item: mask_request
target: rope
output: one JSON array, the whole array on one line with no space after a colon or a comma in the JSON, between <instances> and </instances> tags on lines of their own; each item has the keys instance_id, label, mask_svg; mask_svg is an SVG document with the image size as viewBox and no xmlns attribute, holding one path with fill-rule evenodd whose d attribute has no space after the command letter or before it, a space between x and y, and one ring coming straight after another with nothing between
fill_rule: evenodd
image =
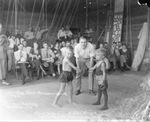
<instances>
[{"instance_id":1,"label":"rope","mask_svg":"<svg viewBox=\"0 0 150 122\"><path fill-rule=\"evenodd\" d=\"M13 11L15 6L15 2L13 2L13 6L11 18L11 25L10 23L11 27L10 26L11 30L10 28L11 32L12 34L12 24L14 12Z\"/></svg>"},{"instance_id":2,"label":"rope","mask_svg":"<svg viewBox=\"0 0 150 122\"><path fill-rule=\"evenodd\" d=\"M21 22L22 18L21 20L22 16L22 11L20 9L19 13L20 11L19 18L19 28L21 24ZM23 0L20 0L22 5L23 1ZM17 25L17 27L18 27L18 26ZM20 28L19 29L20 31Z\"/></svg>"},{"instance_id":3,"label":"rope","mask_svg":"<svg viewBox=\"0 0 150 122\"><path fill-rule=\"evenodd\" d=\"M127 6L126 15L127 15L126 20L126 45L128 45L128 40L129 42L128 37L129 25L129 2L130 1L126 0L126 8Z\"/></svg>"},{"instance_id":4,"label":"rope","mask_svg":"<svg viewBox=\"0 0 150 122\"><path fill-rule=\"evenodd\" d=\"M4 0L3 0L2 7L2 23L3 21L3 12L4 4Z\"/></svg>"},{"instance_id":5,"label":"rope","mask_svg":"<svg viewBox=\"0 0 150 122\"><path fill-rule=\"evenodd\" d=\"M61 17L63 13L62 12L63 12L65 8L66 2L65 2L62 9L61 10L61 14L60 12L59 19L57 22L56 26L54 27L56 27L54 31L53 32L53 37L56 31L59 26L60 19L61 20L63 19ZM59 8L61 8L61 5L60 6ZM62 5L62 2L61 3ZM57 17L58 19L58 16Z\"/></svg>"},{"instance_id":6,"label":"rope","mask_svg":"<svg viewBox=\"0 0 150 122\"><path fill-rule=\"evenodd\" d=\"M62 21L60 25L60 28L62 26L67 15L69 8L71 4L71 1L68 2L70 3L68 3L66 11L63 17Z\"/></svg>"},{"instance_id":7,"label":"rope","mask_svg":"<svg viewBox=\"0 0 150 122\"><path fill-rule=\"evenodd\" d=\"M34 0L34 3L31 16L30 22L29 26L30 24L30 28L31 26L33 17L33 13L35 8L36 0Z\"/></svg>"},{"instance_id":8,"label":"rope","mask_svg":"<svg viewBox=\"0 0 150 122\"><path fill-rule=\"evenodd\" d=\"M48 35L53 24L55 19L58 8L59 4L60 4L60 0L57 2L56 9L54 15L54 16L51 23L46 36L48 36Z\"/></svg>"},{"instance_id":9,"label":"rope","mask_svg":"<svg viewBox=\"0 0 150 122\"><path fill-rule=\"evenodd\" d=\"M24 7L21 5L19 1L21 0L18 0L18 5L20 5L20 7L25 11L23 12L27 12L25 8L25 0L24 1Z\"/></svg>"},{"instance_id":10,"label":"rope","mask_svg":"<svg viewBox=\"0 0 150 122\"><path fill-rule=\"evenodd\" d=\"M24 12L23 10L24 13L24 32L26 28L25 27L26 27L25 14L26 14L25 11L26 12L25 9L24 10L23 8ZM24 9L25 8L25 0L23 0L24 6Z\"/></svg>"},{"instance_id":11,"label":"rope","mask_svg":"<svg viewBox=\"0 0 150 122\"><path fill-rule=\"evenodd\" d=\"M67 23L68 26L72 17L73 12L78 1L76 0L74 6L74 7L71 12L71 14Z\"/></svg>"},{"instance_id":12,"label":"rope","mask_svg":"<svg viewBox=\"0 0 150 122\"><path fill-rule=\"evenodd\" d=\"M46 5L45 9L46 13L46 29L47 27L47 7L48 3L47 5L47 0L46 1Z\"/></svg>"},{"instance_id":13,"label":"rope","mask_svg":"<svg viewBox=\"0 0 150 122\"><path fill-rule=\"evenodd\" d=\"M71 21L69 25L70 27L72 24L77 11L79 6L80 0L78 0L77 6L75 7L77 7L75 11Z\"/></svg>"},{"instance_id":14,"label":"rope","mask_svg":"<svg viewBox=\"0 0 150 122\"><path fill-rule=\"evenodd\" d=\"M9 3L7 15L6 24L6 30L8 25L9 12L11 1L11 0L9 2Z\"/></svg>"},{"instance_id":15,"label":"rope","mask_svg":"<svg viewBox=\"0 0 150 122\"><path fill-rule=\"evenodd\" d=\"M43 8L44 4L44 0L42 2L41 11L40 9L40 14L37 26L36 28L39 26L41 15Z\"/></svg>"}]
</instances>

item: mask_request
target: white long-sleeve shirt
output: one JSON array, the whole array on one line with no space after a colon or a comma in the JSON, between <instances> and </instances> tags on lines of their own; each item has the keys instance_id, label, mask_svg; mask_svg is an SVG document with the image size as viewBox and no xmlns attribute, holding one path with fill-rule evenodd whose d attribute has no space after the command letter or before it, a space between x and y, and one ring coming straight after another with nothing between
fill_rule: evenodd
<instances>
[{"instance_id":1,"label":"white long-sleeve shirt","mask_svg":"<svg viewBox=\"0 0 150 122\"><path fill-rule=\"evenodd\" d=\"M26 52L22 50L23 51L17 50L19 51L15 51L14 54L16 62L21 63L22 62L26 62L27 60L27 53Z\"/></svg>"}]
</instances>

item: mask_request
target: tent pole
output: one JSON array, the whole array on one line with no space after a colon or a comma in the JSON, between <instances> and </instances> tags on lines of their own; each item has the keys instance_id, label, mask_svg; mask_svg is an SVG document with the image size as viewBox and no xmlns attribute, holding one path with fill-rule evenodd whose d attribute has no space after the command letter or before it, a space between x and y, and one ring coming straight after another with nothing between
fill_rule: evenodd
<instances>
[{"instance_id":1,"label":"tent pole","mask_svg":"<svg viewBox=\"0 0 150 122\"><path fill-rule=\"evenodd\" d=\"M149 34L150 34L149 30L150 32L150 18L149 20L150 16L150 8L148 6L148 14L147 18L148 28L148 36L147 49L150 47L150 39L149 41L150 37Z\"/></svg>"}]
</instances>

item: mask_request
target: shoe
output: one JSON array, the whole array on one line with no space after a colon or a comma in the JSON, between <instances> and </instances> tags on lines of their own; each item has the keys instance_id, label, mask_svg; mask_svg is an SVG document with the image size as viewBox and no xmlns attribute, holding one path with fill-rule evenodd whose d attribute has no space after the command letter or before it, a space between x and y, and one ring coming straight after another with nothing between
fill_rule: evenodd
<instances>
[{"instance_id":1,"label":"shoe","mask_svg":"<svg viewBox=\"0 0 150 122\"><path fill-rule=\"evenodd\" d=\"M77 90L76 93L76 95L79 95L81 93L80 90Z\"/></svg>"},{"instance_id":2,"label":"shoe","mask_svg":"<svg viewBox=\"0 0 150 122\"><path fill-rule=\"evenodd\" d=\"M100 108L100 110L107 110L109 108L106 106L102 106L104 107Z\"/></svg>"},{"instance_id":3,"label":"shoe","mask_svg":"<svg viewBox=\"0 0 150 122\"><path fill-rule=\"evenodd\" d=\"M27 76L25 80L26 81L30 79L31 78Z\"/></svg>"},{"instance_id":4,"label":"shoe","mask_svg":"<svg viewBox=\"0 0 150 122\"><path fill-rule=\"evenodd\" d=\"M41 77L37 76L36 80L39 80L40 78Z\"/></svg>"},{"instance_id":5,"label":"shoe","mask_svg":"<svg viewBox=\"0 0 150 122\"><path fill-rule=\"evenodd\" d=\"M102 104L98 101L92 104L93 105L98 105Z\"/></svg>"},{"instance_id":6,"label":"shoe","mask_svg":"<svg viewBox=\"0 0 150 122\"><path fill-rule=\"evenodd\" d=\"M9 85L11 84L3 80L2 83L4 85Z\"/></svg>"},{"instance_id":7,"label":"shoe","mask_svg":"<svg viewBox=\"0 0 150 122\"><path fill-rule=\"evenodd\" d=\"M92 90L89 90L89 93L95 95L97 94Z\"/></svg>"},{"instance_id":8,"label":"shoe","mask_svg":"<svg viewBox=\"0 0 150 122\"><path fill-rule=\"evenodd\" d=\"M54 73L51 75L54 77L57 75Z\"/></svg>"},{"instance_id":9,"label":"shoe","mask_svg":"<svg viewBox=\"0 0 150 122\"><path fill-rule=\"evenodd\" d=\"M23 86L25 83L25 81L23 81L22 84Z\"/></svg>"}]
</instances>

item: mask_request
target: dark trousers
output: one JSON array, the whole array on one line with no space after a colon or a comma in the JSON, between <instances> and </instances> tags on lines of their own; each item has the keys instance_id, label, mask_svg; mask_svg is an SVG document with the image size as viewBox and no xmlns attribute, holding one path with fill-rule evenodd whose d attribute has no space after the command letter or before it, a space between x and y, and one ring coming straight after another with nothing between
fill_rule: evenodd
<instances>
[{"instance_id":1,"label":"dark trousers","mask_svg":"<svg viewBox=\"0 0 150 122\"><path fill-rule=\"evenodd\" d=\"M27 66L29 64L25 63L20 63L17 65L19 65L21 69L21 73L23 81L24 83L25 81L25 77L28 77L28 73Z\"/></svg>"},{"instance_id":2,"label":"dark trousers","mask_svg":"<svg viewBox=\"0 0 150 122\"><path fill-rule=\"evenodd\" d=\"M50 74L51 74L55 73L54 68L54 63L50 62L49 62L49 68Z\"/></svg>"},{"instance_id":3,"label":"dark trousers","mask_svg":"<svg viewBox=\"0 0 150 122\"><path fill-rule=\"evenodd\" d=\"M31 60L31 77L33 77L34 69L35 68L37 72L37 77L39 77L40 67L41 63L40 60L36 59L35 58L32 62Z\"/></svg>"}]
</instances>

